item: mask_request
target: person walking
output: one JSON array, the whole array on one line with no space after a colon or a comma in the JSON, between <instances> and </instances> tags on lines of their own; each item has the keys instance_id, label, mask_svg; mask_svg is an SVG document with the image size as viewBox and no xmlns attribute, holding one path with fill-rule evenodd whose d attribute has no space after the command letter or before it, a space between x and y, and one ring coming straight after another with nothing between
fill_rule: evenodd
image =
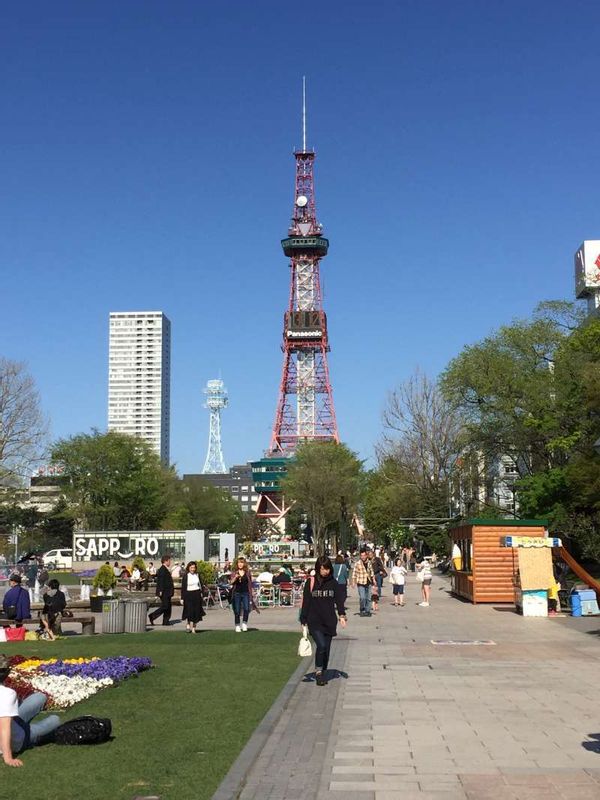
<instances>
[{"instance_id":1,"label":"person walking","mask_svg":"<svg viewBox=\"0 0 600 800\"><path fill-rule=\"evenodd\" d=\"M393 606L404 606L404 600L405 578L407 571L402 556L395 559L395 565L391 568L390 579L393 589L394 601Z\"/></svg>"},{"instance_id":2,"label":"person walking","mask_svg":"<svg viewBox=\"0 0 600 800\"><path fill-rule=\"evenodd\" d=\"M421 582L422 598L423 598L419 605L423 607L428 607L430 604L430 597L432 578L431 566L428 559L424 559L421 563L417 564L418 578Z\"/></svg>"},{"instance_id":3,"label":"person walking","mask_svg":"<svg viewBox=\"0 0 600 800\"><path fill-rule=\"evenodd\" d=\"M163 626L169 626L172 608L172 600L174 593L174 584L171 572L171 560L170 556L162 556L161 561L161 566L158 570L156 576L156 594L160 599L160 607L149 614L150 625L154 625L154 620L163 614Z\"/></svg>"},{"instance_id":4,"label":"person walking","mask_svg":"<svg viewBox=\"0 0 600 800\"><path fill-rule=\"evenodd\" d=\"M344 602L344 595L341 585L337 583L333 575L333 566L328 556L319 556L315 562L314 575L305 581L300 618L301 625L307 625L316 647L315 658L316 682L319 687L327 684L327 669L329 661L332 638L337 635L337 618L342 627L346 627L346 614Z\"/></svg>"},{"instance_id":5,"label":"person walking","mask_svg":"<svg viewBox=\"0 0 600 800\"><path fill-rule=\"evenodd\" d=\"M335 562L333 565L333 576L342 589L344 602L345 603L347 596L347 587L349 571L344 556L340 551L336 557Z\"/></svg>"},{"instance_id":6,"label":"person walking","mask_svg":"<svg viewBox=\"0 0 600 800\"><path fill-rule=\"evenodd\" d=\"M205 614L203 607L202 596L202 586L199 574L198 574L196 561L190 561L187 565L182 579L181 590L181 597L183 606L182 617L182 621L186 619L186 632L196 634L196 624L201 621Z\"/></svg>"},{"instance_id":7,"label":"person walking","mask_svg":"<svg viewBox=\"0 0 600 800\"><path fill-rule=\"evenodd\" d=\"M361 548L359 556L359 560L355 563L352 576L352 584L358 588L359 600L359 613L361 617L366 616L371 616L371 587L373 583L373 573L366 548Z\"/></svg>"},{"instance_id":8,"label":"person walking","mask_svg":"<svg viewBox=\"0 0 600 800\"><path fill-rule=\"evenodd\" d=\"M232 604L234 615L235 633L248 631L248 622L250 610L250 606L252 602L252 577L249 565L244 557L239 557L236 561L236 567L230 578L230 583L232 587Z\"/></svg>"},{"instance_id":9,"label":"person walking","mask_svg":"<svg viewBox=\"0 0 600 800\"><path fill-rule=\"evenodd\" d=\"M378 598L380 598L382 594L383 580L387 575L381 555L379 551L376 551L374 556L372 559L372 567L377 589Z\"/></svg>"}]
</instances>

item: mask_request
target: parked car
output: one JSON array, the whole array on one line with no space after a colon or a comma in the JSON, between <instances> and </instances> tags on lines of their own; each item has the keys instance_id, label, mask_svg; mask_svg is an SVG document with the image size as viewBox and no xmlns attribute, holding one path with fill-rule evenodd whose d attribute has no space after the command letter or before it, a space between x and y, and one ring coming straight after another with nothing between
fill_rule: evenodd
<instances>
[{"instance_id":1,"label":"parked car","mask_svg":"<svg viewBox=\"0 0 600 800\"><path fill-rule=\"evenodd\" d=\"M43 559L44 566L48 569L72 569L72 549L68 548L61 548L48 551L44 554Z\"/></svg>"}]
</instances>

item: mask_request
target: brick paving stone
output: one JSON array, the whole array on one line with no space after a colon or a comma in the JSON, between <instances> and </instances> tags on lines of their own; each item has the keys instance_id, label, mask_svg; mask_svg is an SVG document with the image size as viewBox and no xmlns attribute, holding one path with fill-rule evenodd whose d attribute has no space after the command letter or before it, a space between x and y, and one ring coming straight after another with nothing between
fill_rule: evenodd
<instances>
[{"instance_id":1,"label":"brick paving stone","mask_svg":"<svg viewBox=\"0 0 600 800\"><path fill-rule=\"evenodd\" d=\"M599 624L587 619L526 620L512 613L498 614L492 606L463 604L449 596L444 579L434 576L434 601L426 613L413 603L418 597L418 587L409 575L406 608L400 613L383 603L377 616L364 620L350 614L348 629L334 641L331 664L348 675L317 691L314 682L300 682L264 749L250 769L240 796L244 800L299 800L396 800L428 800L532 800L543 795L546 800L600 800L600 753L588 750L582 745L599 742L600 696L596 689L600 658L600 640L584 635ZM297 629L295 611L266 609L256 624L263 629ZM492 639L497 644L489 647L443 647L431 645L431 640ZM207 627L231 626L230 614L211 610L206 619ZM559 679L577 668L577 682ZM351 613L357 606L353 591L348 602Z\"/></svg>"}]
</instances>

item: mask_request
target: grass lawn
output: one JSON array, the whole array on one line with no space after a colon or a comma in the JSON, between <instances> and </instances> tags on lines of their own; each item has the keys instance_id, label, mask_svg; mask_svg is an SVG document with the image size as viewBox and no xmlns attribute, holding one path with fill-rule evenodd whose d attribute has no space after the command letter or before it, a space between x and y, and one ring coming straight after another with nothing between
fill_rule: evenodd
<instances>
[{"instance_id":1,"label":"grass lawn","mask_svg":"<svg viewBox=\"0 0 600 800\"><path fill-rule=\"evenodd\" d=\"M130 800L137 795L158 795L164 800L202 800L210 797L299 662L296 654L298 635L291 633L251 631L244 635L229 631L206 631L193 636L180 632L150 632L145 634L86 637L72 636L53 643L27 642L3 645L3 653L55 657L134 655L150 657L157 668L103 691L63 713L65 720L85 713L112 719L114 741L99 746L73 747L50 745L27 751L23 756L24 768L11 770L0 761L0 785L9 788L11 797L38 797L40 788L63 800Z\"/></svg>"}]
</instances>

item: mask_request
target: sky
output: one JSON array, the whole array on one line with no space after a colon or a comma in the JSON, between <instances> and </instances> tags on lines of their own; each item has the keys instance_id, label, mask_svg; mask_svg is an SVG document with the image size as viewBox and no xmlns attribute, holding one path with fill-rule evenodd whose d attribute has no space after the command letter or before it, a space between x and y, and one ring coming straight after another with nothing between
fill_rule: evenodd
<instances>
[{"instance_id":1,"label":"sky","mask_svg":"<svg viewBox=\"0 0 600 800\"><path fill-rule=\"evenodd\" d=\"M321 266L331 347L330 370L341 439L370 464L382 430L381 416L388 394L418 368L434 377L463 349L516 318L526 318L541 299L573 299L573 254L583 240L599 238L600 6L595 0L455 0L326 1L236 0L102 0L4 3L0 24L0 298L0 355L26 363L37 385L53 439L107 426L108 312L127 310L163 310L172 321L171 459L181 473L202 471L208 439L208 415L201 390L209 379L221 376L231 398L223 417L223 447L228 466L261 457L269 442L280 380L282 319L288 297L289 267L280 247L292 213L295 147L301 146L301 82L307 79L308 145L314 148L317 213L331 247Z\"/></svg>"}]
</instances>

